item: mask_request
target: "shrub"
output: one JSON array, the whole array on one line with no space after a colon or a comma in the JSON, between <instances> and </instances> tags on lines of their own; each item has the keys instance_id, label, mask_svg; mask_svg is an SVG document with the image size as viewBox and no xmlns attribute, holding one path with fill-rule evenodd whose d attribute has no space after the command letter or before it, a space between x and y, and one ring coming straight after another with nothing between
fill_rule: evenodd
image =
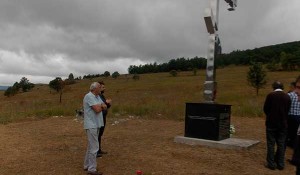
<instances>
[{"instance_id":1,"label":"shrub","mask_svg":"<svg viewBox=\"0 0 300 175\"><path fill-rule=\"evenodd\" d=\"M175 70L171 70L170 73L171 76L176 77L177 75L177 71Z\"/></svg>"},{"instance_id":2,"label":"shrub","mask_svg":"<svg viewBox=\"0 0 300 175\"><path fill-rule=\"evenodd\" d=\"M135 80L139 80L139 78L140 78L138 74L134 74L132 78Z\"/></svg>"}]
</instances>

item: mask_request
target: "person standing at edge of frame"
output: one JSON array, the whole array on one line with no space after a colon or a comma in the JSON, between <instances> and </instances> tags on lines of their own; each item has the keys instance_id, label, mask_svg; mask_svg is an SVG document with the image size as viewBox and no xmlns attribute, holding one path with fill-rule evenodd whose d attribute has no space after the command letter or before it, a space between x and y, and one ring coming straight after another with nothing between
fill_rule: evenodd
<instances>
[{"instance_id":1,"label":"person standing at edge of frame","mask_svg":"<svg viewBox=\"0 0 300 175\"><path fill-rule=\"evenodd\" d=\"M105 129L106 123L106 118L108 111L108 110L111 106L111 104L112 100L110 99L106 99L104 95L105 89L105 85L103 81L101 81L97 82L101 85L101 91L99 95L102 101L106 104L107 107L108 108L102 111L103 116L104 126L101 127L98 135L99 149L97 153L97 157L102 157L103 154L107 154L107 152L105 151L103 151L101 144L103 134Z\"/></svg>"},{"instance_id":2,"label":"person standing at edge of frame","mask_svg":"<svg viewBox=\"0 0 300 175\"><path fill-rule=\"evenodd\" d=\"M284 88L282 83L276 80L272 85L273 91L267 95L263 108L266 118L265 124L266 126L267 151L267 155L266 162L267 160L266 168L273 170L278 169L283 170L285 166L284 162L285 152L286 145L285 147L287 132L287 127L288 114L291 104L291 100L289 96L283 91ZM275 154L275 143L277 147Z\"/></svg>"},{"instance_id":3,"label":"person standing at edge of frame","mask_svg":"<svg viewBox=\"0 0 300 175\"><path fill-rule=\"evenodd\" d=\"M294 150L291 163L296 166L296 175L300 175L300 125L298 128L297 135L294 147ZM295 92L298 98L298 101L300 101L300 77L299 75L296 79L295 84L295 88L294 92Z\"/></svg>"},{"instance_id":4,"label":"person standing at edge of frame","mask_svg":"<svg viewBox=\"0 0 300 175\"><path fill-rule=\"evenodd\" d=\"M101 85L97 82L93 82L90 86L90 92L86 94L83 100L84 114L84 128L86 132L87 136L87 149L84 161L84 170L88 172L86 173L89 175L102 175L102 173L97 171L97 163L96 159L98 148L99 150L98 136L100 128L104 125L102 111L107 109L107 108L106 104L102 101L99 95L101 91Z\"/></svg>"},{"instance_id":5,"label":"person standing at edge of frame","mask_svg":"<svg viewBox=\"0 0 300 175\"><path fill-rule=\"evenodd\" d=\"M296 141L295 144L294 150L292 158L292 160L291 164L296 166L296 175L300 175L300 125L298 128ZM300 86L299 87L300 89Z\"/></svg>"},{"instance_id":6,"label":"person standing at edge of frame","mask_svg":"<svg viewBox=\"0 0 300 175\"><path fill-rule=\"evenodd\" d=\"M296 139L297 131L300 121L300 101L298 100L298 96L295 91L296 82L293 82L289 85L291 85L290 92L287 94L290 96L291 102L291 106L288 117L288 128L287 143L286 143L288 147L294 148Z\"/></svg>"}]
</instances>

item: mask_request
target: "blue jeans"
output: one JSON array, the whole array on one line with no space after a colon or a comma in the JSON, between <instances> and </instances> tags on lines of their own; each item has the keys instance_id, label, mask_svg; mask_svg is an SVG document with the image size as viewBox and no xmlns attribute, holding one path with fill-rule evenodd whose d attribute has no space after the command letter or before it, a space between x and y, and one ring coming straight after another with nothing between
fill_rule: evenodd
<instances>
[{"instance_id":1,"label":"blue jeans","mask_svg":"<svg viewBox=\"0 0 300 175\"><path fill-rule=\"evenodd\" d=\"M285 149L285 142L287 134L287 129L285 128L268 128L267 126L266 130L267 144L267 163L269 167L274 167L284 168L285 164L284 165ZM277 145L276 154L275 151L275 143Z\"/></svg>"}]
</instances>

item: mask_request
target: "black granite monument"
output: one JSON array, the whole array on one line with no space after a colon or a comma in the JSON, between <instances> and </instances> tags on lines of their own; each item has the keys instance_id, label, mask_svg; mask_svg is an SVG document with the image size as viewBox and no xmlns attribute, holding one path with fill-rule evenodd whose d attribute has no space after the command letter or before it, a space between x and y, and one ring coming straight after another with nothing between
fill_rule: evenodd
<instances>
[{"instance_id":1,"label":"black granite monument","mask_svg":"<svg viewBox=\"0 0 300 175\"><path fill-rule=\"evenodd\" d=\"M202 139L213 140L217 141L229 138L230 136L230 123L231 109L231 105L216 104L204 103L186 103L185 129L185 137L189 137Z\"/></svg>"}]
</instances>

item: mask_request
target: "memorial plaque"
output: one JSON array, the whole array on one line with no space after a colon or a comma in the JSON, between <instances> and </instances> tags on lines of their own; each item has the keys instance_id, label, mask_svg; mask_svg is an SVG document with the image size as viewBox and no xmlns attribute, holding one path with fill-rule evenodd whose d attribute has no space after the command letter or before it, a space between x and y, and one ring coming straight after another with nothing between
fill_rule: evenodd
<instances>
[{"instance_id":1,"label":"memorial plaque","mask_svg":"<svg viewBox=\"0 0 300 175\"><path fill-rule=\"evenodd\" d=\"M231 105L216 104L204 103L186 103L185 129L185 137L189 137L196 138L211 140L217 140L217 141L229 138L230 136L230 121L231 109Z\"/></svg>"}]
</instances>

